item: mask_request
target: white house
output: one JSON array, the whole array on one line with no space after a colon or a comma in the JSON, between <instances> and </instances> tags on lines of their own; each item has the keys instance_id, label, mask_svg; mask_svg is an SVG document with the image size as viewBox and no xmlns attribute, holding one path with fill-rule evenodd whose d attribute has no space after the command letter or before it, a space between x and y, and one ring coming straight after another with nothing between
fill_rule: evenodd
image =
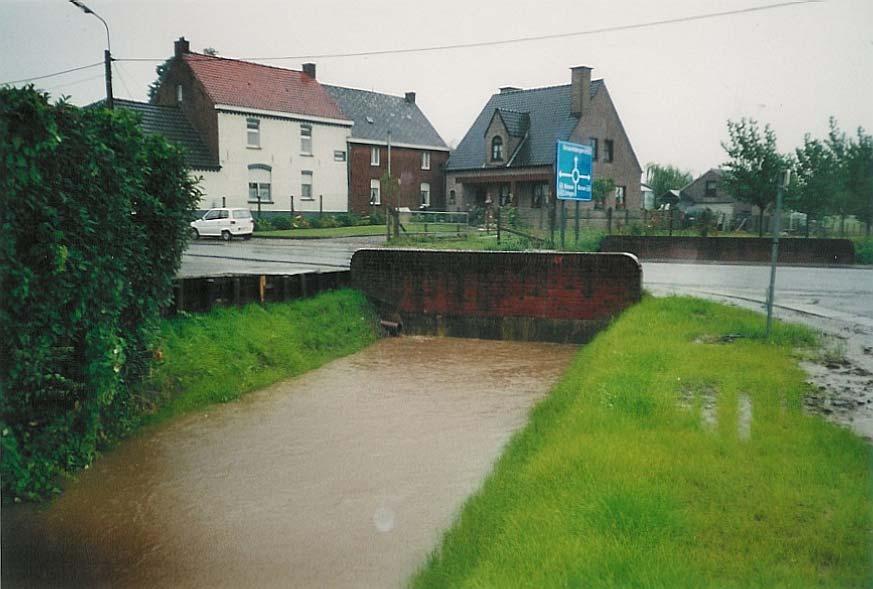
<instances>
[{"instance_id":1,"label":"white house","mask_svg":"<svg viewBox=\"0 0 873 589\"><path fill-rule=\"evenodd\" d=\"M193 171L202 178L202 209L219 206L259 208L265 212L288 212L292 209L298 212L344 212L348 210L348 162L347 143L354 122L345 116L329 94L316 80L314 64L304 64L303 72L190 52L188 42L182 38L175 42L175 53L154 100L155 105L180 109L205 146L209 161Z\"/></svg>"}]
</instances>

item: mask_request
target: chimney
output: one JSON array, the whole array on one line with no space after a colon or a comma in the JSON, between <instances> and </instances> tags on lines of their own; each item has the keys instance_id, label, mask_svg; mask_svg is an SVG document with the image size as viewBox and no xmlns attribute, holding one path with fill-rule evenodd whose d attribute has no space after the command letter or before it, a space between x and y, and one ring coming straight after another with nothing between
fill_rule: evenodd
<instances>
[{"instance_id":1,"label":"chimney","mask_svg":"<svg viewBox=\"0 0 873 589\"><path fill-rule=\"evenodd\" d=\"M406 92L405 95L405 101L410 104L415 104L416 100L416 93L414 92Z\"/></svg>"},{"instance_id":2,"label":"chimney","mask_svg":"<svg viewBox=\"0 0 873 589\"><path fill-rule=\"evenodd\" d=\"M590 106L590 92L591 74L592 68L585 66L577 66L571 68L571 114L575 116L584 116L587 112Z\"/></svg>"},{"instance_id":3,"label":"chimney","mask_svg":"<svg viewBox=\"0 0 873 589\"><path fill-rule=\"evenodd\" d=\"M316 63L303 63L303 72L307 75L314 80L316 79Z\"/></svg>"},{"instance_id":4,"label":"chimney","mask_svg":"<svg viewBox=\"0 0 873 589\"><path fill-rule=\"evenodd\" d=\"M508 93L520 91L521 89L517 87L508 86L504 86L499 88L500 94L506 94Z\"/></svg>"},{"instance_id":5,"label":"chimney","mask_svg":"<svg viewBox=\"0 0 873 589\"><path fill-rule=\"evenodd\" d=\"M181 58L185 54L190 52L190 46L188 41L183 36L174 42L174 54L176 58Z\"/></svg>"}]
</instances>

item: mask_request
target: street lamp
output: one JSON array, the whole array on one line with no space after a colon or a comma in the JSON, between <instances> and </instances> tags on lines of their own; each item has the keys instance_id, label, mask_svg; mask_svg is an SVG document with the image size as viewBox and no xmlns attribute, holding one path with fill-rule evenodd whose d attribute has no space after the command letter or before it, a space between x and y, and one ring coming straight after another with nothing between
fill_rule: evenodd
<instances>
[{"instance_id":1,"label":"street lamp","mask_svg":"<svg viewBox=\"0 0 873 589\"><path fill-rule=\"evenodd\" d=\"M92 14L102 22L106 30L107 44L107 48L104 52L104 61L105 73L106 93L107 97L106 99L107 107L111 110L114 106L112 84L111 61L112 63L110 40L108 25L104 19L98 14L92 10L79 0L69 0L69 2L81 10L86 14Z\"/></svg>"}]
</instances>

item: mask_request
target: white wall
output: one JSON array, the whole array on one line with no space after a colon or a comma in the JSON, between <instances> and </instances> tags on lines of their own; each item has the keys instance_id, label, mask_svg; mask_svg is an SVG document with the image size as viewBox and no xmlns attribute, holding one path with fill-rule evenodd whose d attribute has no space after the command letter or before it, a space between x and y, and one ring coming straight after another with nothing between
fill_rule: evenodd
<instances>
[{"instance_id":1,"label":"white wall","mask_svg":"<svg viewBox=\"0 0 873 589\"><path fill-rule=\"evenodd\" d=\"M205 194L200 203L203 209L221 205L222 197L226 197L226 207L246 207L256 210L258 204L248 200L249 164L265 164L271 167L271 189L273 204L261 203L262 211L288 211L290 207L290 195L294 195L294 210L302 212L319 210L319 195L323 195L323 208L325 212L344 212L348 210L348 167L347 139L350 134L350 127L330 125L316 122L275 119L254 115L218 112L219 141L219 158L222 169L218 172L193 172L203 178L200 185ZM260 120L260 149L248 147L246 120L251 117ZM301 173L304 169L313 172L313 201L301 200ZM301 155L300 124L310 124L312 128L312 156ZM345 161L334 161L334 151L346 152Z\"/></svg>"}]
</instances>

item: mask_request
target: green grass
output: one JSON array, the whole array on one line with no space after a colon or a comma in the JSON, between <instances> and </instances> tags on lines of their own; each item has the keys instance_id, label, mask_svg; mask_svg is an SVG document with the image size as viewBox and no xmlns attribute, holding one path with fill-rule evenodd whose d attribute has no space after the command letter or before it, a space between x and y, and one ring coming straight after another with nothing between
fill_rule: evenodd
<instances>
[{"instance_id":1,"label":"green grass","mask_svg":"<svg viewBox=\"0 0 873 589\"><path fill-rule=\"evenodd\" d=\"M163 358L144 387L144 394L157 399L157 408L148 421L156 422L215 403L232 401L245 393L317 367L335 358L353 353L374 342L378 335L373 311L363 294L349 289L321 294L310 299L261 306L255 304L240 308L220 308L203 315L190 315L165 321L161 329L160 348Z\"/></svg>"},{"instance_id":2,"label":"green grass","mask_svg":"<svg viewBox=\"0 0 873 589\"><path fill-rule=\"evenodd\" d=\"M530 414L528 426L513 438L481 489L468 501L439 548L410 583L415 587L867 587L873 584L871 449L853 434L803 412L802 399L808 387L792 353L795 346L816 346L817 336L803 327L778 324L771 344L763 340L763 318L758 314L690 298L646 298L580 351L565 376ZM737 424L746 401L752 405L751 436L744 438ZM710 425L702 417L711 403L718 421ZM743 336L728 344L719 340L726 333Z\"/></svg>"}]
</instances>

